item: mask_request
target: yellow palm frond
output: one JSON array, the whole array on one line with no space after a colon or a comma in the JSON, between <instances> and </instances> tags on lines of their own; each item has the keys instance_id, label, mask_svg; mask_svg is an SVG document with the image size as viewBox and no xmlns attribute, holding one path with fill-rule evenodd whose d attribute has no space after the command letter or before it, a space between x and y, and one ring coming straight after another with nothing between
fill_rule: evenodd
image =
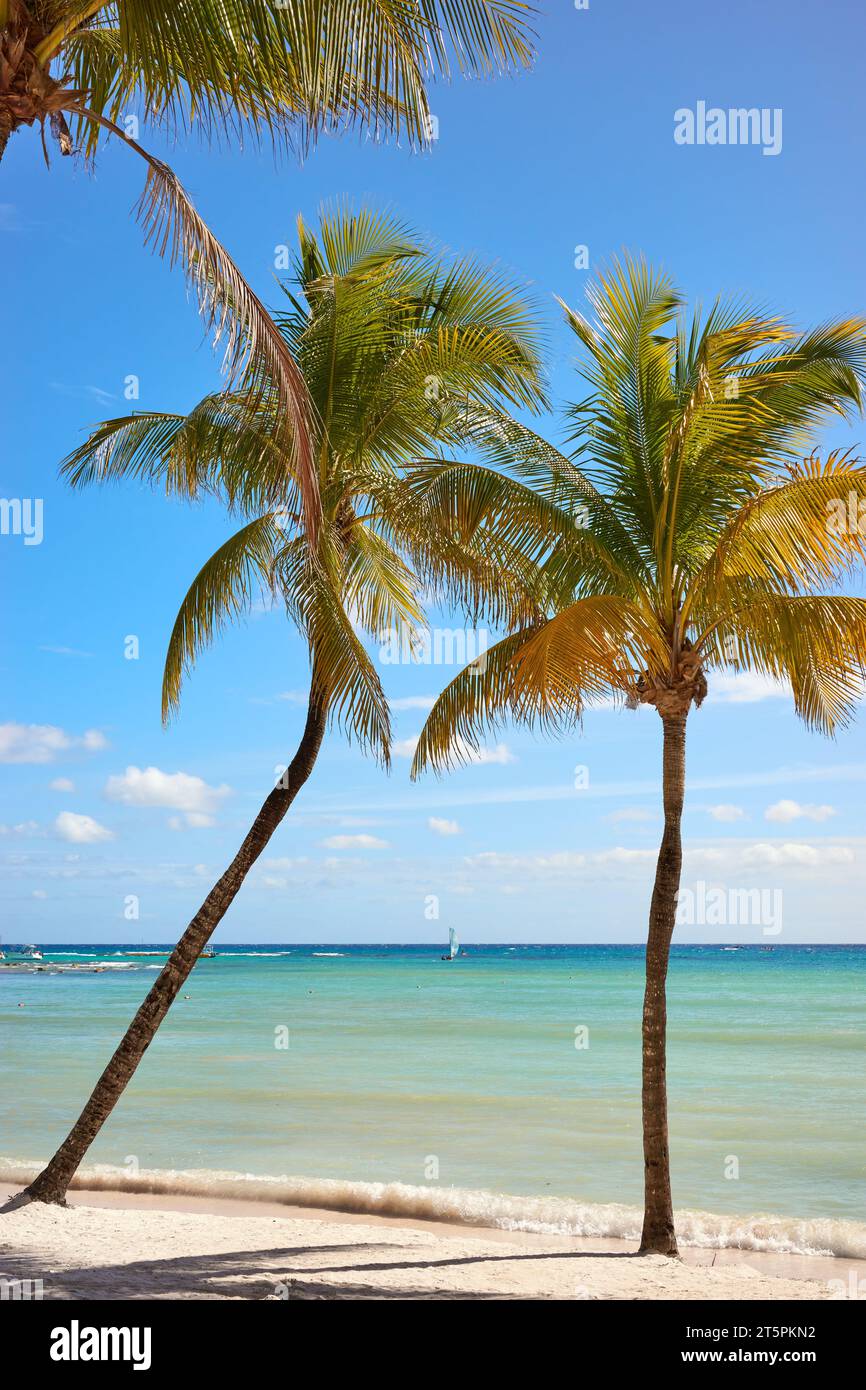
<instances>
[{"instance_id":1,"label":"yellow palm frond","mask_svg":"<svg viewBox=\"0 0 866 1390\"><path fill-rule=\"evenodd\" d=\"M759 672L791 686L796 711L809 727L830 736L849 723L866 692L866 600L857 597L767 595L722 619L703 642L704 664Z\"/></svg>"},{"instance_id":2,"label":"yellow palm frond","mask_svg":"<svg viewBox=\"0 0 866 1390\"><path fill-rule=\"evenodd\" d=\"M574 708L579 715L586 705L613 695L626 699L642 674L663 675L669 659L669 646L654 619L639 605L615 595L596 595L580 599L552 617L523 645L515 661L514 684L516 696L536 699L544 713L552 717Z\"/></svg>"}]
</instances>

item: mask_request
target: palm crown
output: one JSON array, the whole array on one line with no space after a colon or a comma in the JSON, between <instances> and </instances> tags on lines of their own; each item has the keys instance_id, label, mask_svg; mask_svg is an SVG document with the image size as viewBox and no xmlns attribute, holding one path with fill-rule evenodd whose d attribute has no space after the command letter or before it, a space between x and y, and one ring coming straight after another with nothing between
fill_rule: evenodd
<instances>
[{"instance_id":1,"label":"palm crown","mask_svg":"<svg viewBox=\"0 0 866 1390\"><path fill-rule=\"evenodd\" d=\"M531 307L503 276L467 259L452 260L436 252L392 217L341 207L323 215L318 237L299 220L295 275L299 294L286 285L287 308L274 319L298 365L316 411L315 455L322 506L322 523L311 537L290 455L281 452L274 424L280 397L253 375L241 391L207 397L187 415L146 412L105 422L64 462L63 471L73 484L140 477L184 498L219 495L244 524L203 566L183 601L169 643L163 686L164 717L177 706L184 672L225 622L240 615L265 586L275 592L308 639L315 682L333 717L386 762L390 737L387 703L373 662L358 631L377 637L391 630L413 634L424 620L415 561L432 584L472 587L479 599L492 583L489 544L461 547L427 527L401 481L402 468L421 453L460 441L467 396L491 410L503 401L529 407L540 399L537 330Z\"/></svg>"},{"instance_id":2,"label":"palm crown","mask_svg":"<svg viewBox=\"0 0 866 1390\"><path fill-rule=\"evenodd\" d=\"M833 507L839 498L866 496L866 472L849 453L831 452L822 463L809 449L810 432L833 416L859 409L866 365L866 328L860 319L828 324L807 334L737 303L717 302L706 317L684 322L681 298L667 277L626 258L590 290L596 324L562 306L585 353L589 395L570 410L573 452L564 454L512 419L478 410L472 435L486 462L476 466L487 499L471 525L509 535L518 553L532 556L536 567L527 598L536 610L487 653L485 671L472 667L452 681L431 712L417 749L414 770L448 764L476 745L485 727L509 716L559 727L579 719L586 705L602 697L653 703L662 715L684 715L706 692L706 672L714 668L752 669L791 683L797 712L811 725L829 733L848 718L860 693L866 652L866 601L837 592L845 572L865 554L860 528L833 524ZM454 507L433 506L439 525L461 524ZM414 489L420 499L430 491L429 469L419 468Z\"/></svg>"}]
</instances>

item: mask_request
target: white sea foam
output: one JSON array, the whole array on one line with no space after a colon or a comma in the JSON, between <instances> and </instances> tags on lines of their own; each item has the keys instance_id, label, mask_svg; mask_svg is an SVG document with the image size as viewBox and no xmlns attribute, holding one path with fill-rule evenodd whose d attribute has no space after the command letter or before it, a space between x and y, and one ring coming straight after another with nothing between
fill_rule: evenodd
<instances>
[{"instance_id":1,"label":"white sea foam","mask_svg":"<svg viewBox=\"0 0 866 1390\"><path fill-rule=\"evenodd\" d=\"M335 952L312 952L311 955L315 957L330 958L344 958L345 953Z\"/></svg>"},{"instance_id":2,"label":"white sea foam","mask_svg":"<svg viewBox=\"0 0 866 1390\"><path fill-rule=\"evenodd\" d=\"M563 1198L506 1195L480 1190L412 1186L400 1183L372 1183L286 1176L274 1177L206 1170L144 1170L133 1176L123 1169L100 1165L81 1171L72 1183L72 1188L125 1192L234 1198L347 1212L442 1221L543 1234L617 1238L635 1243L640 1237L641 1211L637 1208L619 1204L591 1204ZM793 1218L771 1215L725 1215L687 1209L676 1211L677 1234L681 1245L715 1249L724 1248L866 1259L866 1225L839 1218ZM0 1158L0 1181L19 1184L30 1182L43 1165Z\"/></svg>"}]
</instances>

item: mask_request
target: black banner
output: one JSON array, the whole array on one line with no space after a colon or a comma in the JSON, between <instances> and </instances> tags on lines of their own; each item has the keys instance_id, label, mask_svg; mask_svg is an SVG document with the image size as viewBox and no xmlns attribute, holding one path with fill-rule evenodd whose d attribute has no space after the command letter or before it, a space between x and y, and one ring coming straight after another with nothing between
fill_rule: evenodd
<instances>
[{"instance_id":1,"label":"black banner","mask_svg":"<svg viewBox=\"0 0 866 1390\"><path fill-rule=\"evenodd\" d=\"M281 1366L286 1373L308 1363L320 1344L329 1378L334 1374L334 1344L297 1341L307 1331L331 1330L334 1324L310 1323L298 1303L326 1303L334 1299L274 1299L260 1312L244 1300L83 1302L6 1302L2 1310L6 1345L14 1345L19 1367L62 1382L69 1377L92 1378L105 1371L136 1376L217 1372L224 1379L229 1369L270 1374ZM798 1365L826 1374L851 1364L862 1345L862 1313L853 1300L742 1302L634 1302L574 1300L561 1324L555 1311L553 1329L562 1334L558 1354L570 1360L576 1374L591 1363L596 1375L603 1364L611 1376L638 1369L666 1373L675 1367L699 1372L707 1366L779 1368ZM512 1356L536 1353L546 1362L554 1348L541 1353L536 1342L520 1347L521 1327L513 1323L513 1308L500 1341L491 1340L489 1324L462 1323L459 1312L444 1328L441 1316L423 1332L425 1373L440 1363L454 1369L455 1335L463 1348L470 1331L484 1336L484 1361L513 1372ZM380 1328L366 1309L356 1342L345 1345L346 1364L353 1376L370 1352L369 1338ZM389 1339L411 1330L415 1315L400 1314L395 1328L392 1310ZM371 1375L387 1353L383 1347L368 1361ZM529 1335L538 1329L534 1313L523 1329ZM403 1378L392 1361L387 1379ZM339 1302L394 1302L389 1300L343 1300Z\"/></svg>"}]
</instances>

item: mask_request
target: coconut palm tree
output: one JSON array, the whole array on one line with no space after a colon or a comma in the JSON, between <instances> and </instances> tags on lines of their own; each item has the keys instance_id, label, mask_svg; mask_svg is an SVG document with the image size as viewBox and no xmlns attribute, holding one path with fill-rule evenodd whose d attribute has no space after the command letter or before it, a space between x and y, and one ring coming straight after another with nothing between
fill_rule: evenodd
<instances>
[{"instance_id":1,"label":"coconut palm tree","mask_svg":"<svg viewBox=\"0 0 866 1390\"><path fill-rule=\"evenodd\" d=\"M290 422L280 448L292 447L305 506L313 525L318 512L311 444L312 422L302 379L261 304L222 245L203 222L172 170L133 139L128 116L140 111L142 124L155 126L171 138L196 127L206 138L237 140L265 136L304 150L324 131L357 127L375 135L404 134L411 143L425 143L431 132L426 80L451 70L483 75L525 67L532 61L529 9L519 0L400 0L305 0L302 4L255 0L49 0L0 0L0 161L15 131L39 123L46 162L45 123L63 156L79 149L92 160L102 135L120 139L147 163L147 181L137 209L147 243L183 266L207 326L223 344L228 377L235 382L251 353L259 358L283 397L279 420Z\"/></svg>"},{"instance_id":2,"label":"coconut palm tree","mask_svg":"<svg viewBox=\"0 0 866 1390\"><path fill-rule=\"evenodd\" d=\"M27 1193L38 1200L62 1202L72 1176L116 1103L196 960L313 769L327 726L334 722L387 767L391 740L388 705L375 665L359 634L413 636L425 621L412 557L425 564L427 578L477 604L494 588L491 612L508 613L507 586L494 583L504 552L495 544L458 547L452 539L417 530L413 502L403 497L400 473L407 460L460 442L467 394L483 405L535 406L540 400L537 326L529 303L504 277L472 260L443 258L391 217L342 207L323 215L318 237L299 220L296 276L299 294L286 285L286 308L274 321L301 372L319 423L314 443L322 521L312 537L290 463L277 447L273 415L282 408L278 394L253 378L242 391L207 397L186 415L147 412L107 421L63 463L63 472L73 486L140 479L187 500L218 496L242 524L201 568L183 600L169 642L163 681L163 719L177 712L183 678L200 651L267 589L283 605L310 649L311 683L304 733L286 772L267 796L236 856L202 903L133 1020L71 1132Z\"/></svg>"},{"instance_id":3,"label":"coconut palm tree","mask_svg":"<svg viewBox=\"0 0 866 1390\"><path fill-rule=\"evenodd\" d=\"M672 281L641 262L625 259L600 278L590 295L595 324L566 308L566 317L583 350L587 397L571 409L573 451L561 452L515 421L478 411L471 426L484 463L418 463L411 489L429 527L461 527L467 542L490 527L538 564L532 599L538 611L486 653L486 669L462 672L443 692L426 721L415 756L412 775L461 760L489 726L509 718L561 732L580 721L586 707L612 696L630 706L652 704L661 718L664 826L649 914L643 1018L642 1098L645 1198L641 1251L677 1254L670 1181L666 1084L666 973L681 874L686 725L691 709L701 704L714 670L757 671L790 684L797 712L809 727L830 735L848 720L861 693L866 655L866 601L840 592L845 572L864 559L864 535L843 522L845 499L866 497L866 470L847 453L808 454L816 427L861 408L866 356L866 326L862 320L838 321L802 334L782 321L724 301L687 321ZM460 473L476 467L474 490L458 483Z\"/></svg>"}]
</instances>

